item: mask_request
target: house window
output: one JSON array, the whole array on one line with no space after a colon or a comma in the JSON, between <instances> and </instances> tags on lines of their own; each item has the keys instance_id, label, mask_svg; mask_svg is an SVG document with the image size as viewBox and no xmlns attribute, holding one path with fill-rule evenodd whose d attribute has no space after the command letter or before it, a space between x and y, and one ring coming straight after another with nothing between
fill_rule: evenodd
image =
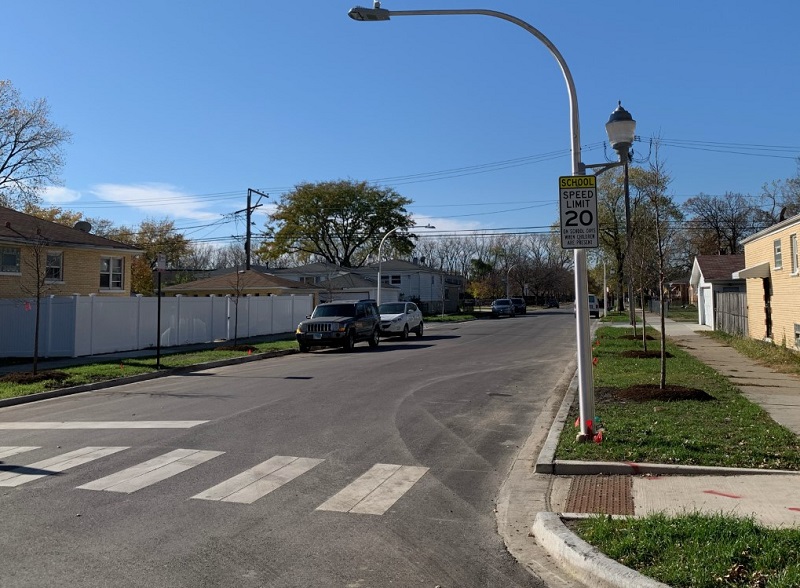
<instances>
[{"instance_id":1,"label":"house window","mask_svg":"<svg viewBox=\"0 0 800 588\"><path fill-rule=\"evenodd\" d=\"M782 255L781 240L777 238L774 242L774 269L782 269Z\"/></svg>"},{"instance_id":2,"label":"house window","mask_svg":"<svg viewBox=\"0 0 800 588\"><path fill-rule=\"evenodd\" d=\"M100 268L100 289L123 289L123 259L118 257L102 257Z\"/></svg>"},{"instance_id":3,"label":"house window","mask_svg":"<svg viewBox=\"0 0 800 588\"><path fill-rule=\"evenodd\" d=\"M790 249L791 267L791 271L793 275L797 275L800 270L800 266L798 254L798 247L797 234L791 234L790 237Z\"/></svg>"},{"instance_id":4,"label":"house window","mask_svg":"<svg viewBox=\"0 0 800 588\"><path fill-rule=\"evenodd\" d=\"M63 254L60 252L47 252L46 264L45 279L49 281L55 281L59 282L63 281Z\"/></svg>"},{"instance_id":5,"label":"house window","mask_svg":"<svg viewBox=\"0 0 800 588\"><path fill-rule=\"evenodd\" d=\"M11 273L20 274L20 248L8 247L3 247L0 251L0 273Z\"/></svg>"},{"instance_id":6,"label":"house window","mask_svg":"<svg viewBox=\"0 0 800 588\"><path fill-rule=\"evenodd\" d=\"M391 275L390 278L390 284L393 285L400 285L401 283L401 275Z\"/></svg>"}]
</instances>

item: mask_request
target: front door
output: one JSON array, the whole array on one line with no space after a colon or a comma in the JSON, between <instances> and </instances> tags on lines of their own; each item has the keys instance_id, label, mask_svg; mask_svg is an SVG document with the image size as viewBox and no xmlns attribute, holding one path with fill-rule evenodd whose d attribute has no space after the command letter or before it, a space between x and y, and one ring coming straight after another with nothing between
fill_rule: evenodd
<instances>
[{"instance_id":1,"label":"front door","mask_svg":"<svg viewBox=\"0 0 800 588\"><path fill-rule=\"evenodd\" d=\"M771 312L771 278L763 278L764 296L765 320L765 338L772 340L773 334Z\"/></svg>"}]
</instances>

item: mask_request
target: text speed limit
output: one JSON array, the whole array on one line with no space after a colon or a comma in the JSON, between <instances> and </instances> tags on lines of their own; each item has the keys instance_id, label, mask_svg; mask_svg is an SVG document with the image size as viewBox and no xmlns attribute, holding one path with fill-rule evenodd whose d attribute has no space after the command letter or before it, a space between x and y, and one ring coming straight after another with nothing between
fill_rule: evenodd
<instances>
[{"instance_id":1,"label":"text speed limit","mask_svg":"<svg viewBox=\"0 0 800 588\"><path fill-rule=\"evenodd\" d=\"M561 242L563 249L592 248L598 247L597 193L595 176L561 176L559 180L559 191Z\"/></svg>"}]
</instances>

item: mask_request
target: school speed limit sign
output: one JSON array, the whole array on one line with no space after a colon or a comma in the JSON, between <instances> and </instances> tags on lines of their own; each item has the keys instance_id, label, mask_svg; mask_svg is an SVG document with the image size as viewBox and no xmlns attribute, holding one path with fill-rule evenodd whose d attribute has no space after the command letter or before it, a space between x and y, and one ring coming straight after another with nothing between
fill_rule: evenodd
<instances>
[{"instance_id":1,"label":"school speed limit sign","mask_svg":"<svg viewBox=\"0 0 800 588\"><path fill-rule=\"evenodd\" d=\"M559 177L559 191L561 243L563 249L594 248L598 247L597 190L596 185L596 177L592 175L586 176L565 176Z\"/></svg>"}]
</instances>

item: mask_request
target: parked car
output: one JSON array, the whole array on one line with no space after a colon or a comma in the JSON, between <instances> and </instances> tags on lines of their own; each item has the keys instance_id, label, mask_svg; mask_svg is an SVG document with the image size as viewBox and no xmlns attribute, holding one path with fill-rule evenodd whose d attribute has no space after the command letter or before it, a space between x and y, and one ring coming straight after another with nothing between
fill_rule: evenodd
<instances>
[{"instance_id":1,"label":"parked car","mask_svg":"<svg viewBox=\"0 0 800 588\"><path fill-rule=\"evenodd\" d=\"M548 308L558 308L560 307L559 302L555 299L550 299L546 302L545 307Z\"/></svg>"},{"instance_id":2,"label":"parked car","mask_svg":"<svg viewBox=\"0 0 800 588\"><path fill-rule=\"evenodd\" d=\"M313 347L340 347L347 351L352 350L356 343L366 341L372 349L378 346L380 338L380 318L376 303L371 300L341 300L317 305L312 314L299 324L296 330L296 337L301 352L307 352Z\"/></svg>"},{"instance_id":3,"label":"parked car","mask_svg":"<svg viewBox=\"0 0 800 588\"><path fill-rule=\"evenodd\" d=\"M403 340L407 339L410 332L414 332L417 337L422 337L424 328L423 318L422 313L416 305L412 302L390 302L381 304L378 309L380 316L380 333L384 336L398 336Z\"/></svg>"},{"instance_id":4,"label":"parked car","mask_svg":"<svg viewBox=\"0 0 800 588\"><path fill-rule=\"evenodd\" d=\"M516 315L514 307L510 299L497 299L492 302L491 309L491 314L492 318L498 318L501 316L506 316L513 317Z\"/></svg>"},{"instance_id":5,"label":"parked car","mask_svg":"<svg viewBox=\"0 0 800 588\"><path fill-rule=\"evenodd\" d=\"M593 316L596 318L600 318L600 309L597 297L593 294L589 294L588 297L589 313L590 317Z\"/></svg>"},{"instance_id":6,"label":"parked car","mask_svg":"<svg viewBox=\"0 0 800 588\"><path fill-rule=\"evenodd\" d=\"M524 298L520 297L510 297L511 302L514 307L515 313L525 315L527 311L527 306Z\"/></svg>"},{"instance_id":7,"label":"parked car","mask_svg":"<svg viewBox=\"0 0 800 588\"><path fill-rule=\"evenodd\" d=\"M590 317L600 318L600 311L597 297L593 294L588 294L588 307ZM577 309L577 301L573 311L574 314Z\"/></svg>"}]
</instances>

